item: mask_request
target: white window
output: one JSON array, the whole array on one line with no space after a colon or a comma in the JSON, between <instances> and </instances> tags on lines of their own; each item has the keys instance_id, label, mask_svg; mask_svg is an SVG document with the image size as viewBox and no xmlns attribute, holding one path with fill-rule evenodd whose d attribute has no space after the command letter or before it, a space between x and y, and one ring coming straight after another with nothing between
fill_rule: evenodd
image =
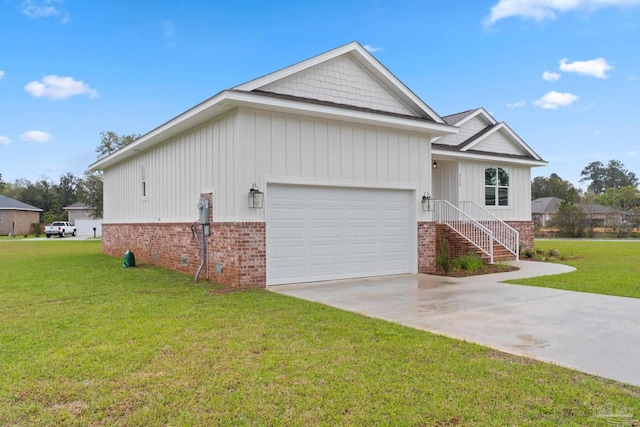
<instances>
[{"instance_id":1,"label":"white window","mask_svg":"<svg viewBox=\"0 0 640 427\"><path fill-rule=\"evenodd\" d=\"M485 170L485 206L509 206L509 171L507 168L497 167L487 167Z\"/></svg>"},{"instance_id":2,"label":"white window","mask_svg":"<svg viewBox=\"0 0 640 427\"><path fill-rule=\"evenodd\" d=\"M146 181L145 168L145 164L141 165L141 194L142 198L146 198L147 194Z\"/></svg>"}]
</instances>

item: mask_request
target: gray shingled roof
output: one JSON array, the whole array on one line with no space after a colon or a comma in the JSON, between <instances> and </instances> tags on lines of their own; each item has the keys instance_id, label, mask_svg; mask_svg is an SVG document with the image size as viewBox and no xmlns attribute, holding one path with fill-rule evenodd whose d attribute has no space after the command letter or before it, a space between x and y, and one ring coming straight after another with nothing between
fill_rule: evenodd
<instances>
[{"instance_id":1,"label":"gray shingled roof","mask_svg":"<svg viewBox=\"0 0 640 427\"><path fill-rule=\"evenodd\" d=\"M0 210L14 210L37 211L41 213L42 209L33 206L14 199L8 197L0 194Z\"/></svg>"},{"instance_id":2,"label":"gray shingled roof","mask_svg":"<svg viewBox=\"0 0 640 427\"><path fill-rule=\"evenodd\" d=\"M466 117L478 110L477 108L465 111L442 117L445 122L450 125L454 125L465 118Z\"/></svg>"},{"instance_id":3,"label":"gray shingled roof","mask_svg":"<svg viewBox=\"0 0 640 427\"><path fill-rule=\"evenodd\" d=\"M536 199L531 202L531 209L533 214L552 214L557 212L559 206L562 201L562 199L555 197L545 197Z\"/></svg>"}]
</instances>

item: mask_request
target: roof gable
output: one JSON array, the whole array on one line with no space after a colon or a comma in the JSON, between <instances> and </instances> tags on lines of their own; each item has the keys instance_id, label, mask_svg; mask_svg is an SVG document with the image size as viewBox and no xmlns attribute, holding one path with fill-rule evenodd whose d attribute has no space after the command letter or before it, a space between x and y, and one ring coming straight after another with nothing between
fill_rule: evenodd
<instances>
[{"instance_id":1,"label":"roof gable","mask_svg":"<svg viewBox=\"0 0 640 427\"><path fill-rule=\"evenodd\" d=\"M536 153L504 122L498 123L483 107L443 117L445 122L460 129L458 134L442 136L433 140L440 145L456 147L459 152L477 152L489 154L524 157L538 161L542 161L541 157Z\"/></svg>"},{"instance_id":2,"label":"roof gable","mask_svg":"<svg viewBox=\"0 0 640 427\"><path fill-rule=\"evenodd\" d=\"M243 84L233 88L234 90L249 91L257 90L309 99L314 99L398 114L413 116L444 124L444 120L410 90L356 41Z\"/></svg>"}]
</instances>

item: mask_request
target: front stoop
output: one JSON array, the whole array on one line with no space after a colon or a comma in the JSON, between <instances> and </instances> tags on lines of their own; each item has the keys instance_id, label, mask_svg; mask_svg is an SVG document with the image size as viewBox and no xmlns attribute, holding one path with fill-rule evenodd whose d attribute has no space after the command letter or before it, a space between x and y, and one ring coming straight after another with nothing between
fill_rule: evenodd
<instances>
[{"instance_id":1,"label":"front stoop","mask_svg":"<svg viewBox=\"0 0 640 427\"><path fill-rule=\"evenodd\" d=\"M437 224L437 253L439 253L440 238L444 237L449 244L452 258L468 255L471 251L486 262L484 263L489 263L489 256L482 251L448 226L444 224ZM494 255L494 263L497 262L516 260L516 256L499 243L494 241L494 245L493 249Z\"/></svg>"}]
</instances>

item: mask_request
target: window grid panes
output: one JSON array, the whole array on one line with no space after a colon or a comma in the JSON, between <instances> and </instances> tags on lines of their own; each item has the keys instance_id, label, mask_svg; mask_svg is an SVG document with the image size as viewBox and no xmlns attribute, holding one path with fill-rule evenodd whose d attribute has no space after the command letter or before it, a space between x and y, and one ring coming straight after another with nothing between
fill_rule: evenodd
<instances>
[{"instance_id":1,"label":"window grid panes","mask_svg":"<svg viewBox=\"0 0 640 427\"><path fill-rule=\"evenodd\" d=\"M495 167L487 167L485 170L485 206L509 206L509 171L507 168Z\"/></svg>"}]
</instances>

